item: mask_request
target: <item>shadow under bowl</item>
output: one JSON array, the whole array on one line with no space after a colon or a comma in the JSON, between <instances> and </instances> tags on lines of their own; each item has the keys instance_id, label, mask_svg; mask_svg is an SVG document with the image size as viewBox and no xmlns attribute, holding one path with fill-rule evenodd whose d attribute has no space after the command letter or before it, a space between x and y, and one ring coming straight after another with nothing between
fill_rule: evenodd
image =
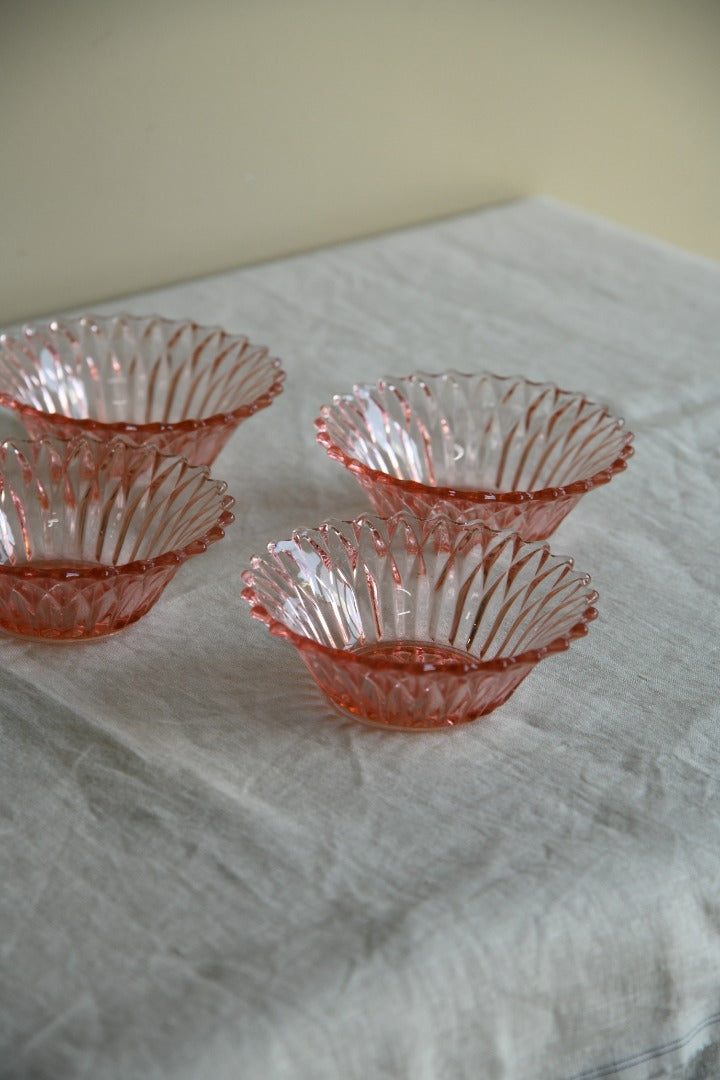
<instances>
[{"instance_id":1,"label":"shadow under bowl","mask_svg":"<svg viewBox=\"0 0 720 1080\"><path fill-rule=\"evenodd\" d=\"M14 635L50 641L86 640L113 633L145 616L183 563L223 537L225 528L234 520L230 509L235 500L226 493L226 484L212 479L206 467L191 466L184 459L159 453L152 445L136 447L119 438L104 442L82 436L66 441L47 437L34 441L6 441L0 444L0 629Z\"/></svg>"},{"instance_id":2,"label":"shadow under bowl","mask_svg":"<svg viewBox=\"0 0 720 1080\"><path fill-rule=\"evenodd\" d=\"M104 440L119 436L137 444L150 443L166 453L184 456L191 464L211 464L240 423L268 405L281 393L285 376L278 359L271 357L267 349L217 328L204 328L193 322L126 315L107 317L87 315L78 318L24 326L17 335L0 334L0 403L14 410L32 438L48 434L66 438L85 433Z\"/></svg>"},{"instance_id":3,"label":"shadow under bowl","mask_svg":"<svg viewBox=\"0 0 720 1080\"><path fill-rule=\"evenodd\" d=\"M462 521L481 521L496 529L514 530L530 541L547 538L584 494L621 472L632 454L632 434L625 430L623 421L579 394L518 377L448 372L439 374L413 374L355 386L352 394L335 396L316 421L317 441L355 476L377 512L386 516L402 508L421 518L437 512Z\"/></svg>"},{"instance_id":4,"label":"shadow under bowl","mask_svg":"<svg viewBox=\"0 0 720 1080\"><path fill-rule=\"evenodd\" d=\"M315 528L297 529L289 539L268 544L267 554L253 557L243 576L246 587L242 593L254 617L267 625L271 633L294 646L320 688L340 710L366 723L405 730L443 729L471 721L503 704L539 661L568 647L571 641L585 634L594 616L597 593L589 587L590 577L574 571L572 559L553 555L546 544L528 543L516 534L497 532L480 523L465 525L441 516L422 521L403 511L385 519L364 515L352 521L327 520Z\"/></svg>"}]
</instances>

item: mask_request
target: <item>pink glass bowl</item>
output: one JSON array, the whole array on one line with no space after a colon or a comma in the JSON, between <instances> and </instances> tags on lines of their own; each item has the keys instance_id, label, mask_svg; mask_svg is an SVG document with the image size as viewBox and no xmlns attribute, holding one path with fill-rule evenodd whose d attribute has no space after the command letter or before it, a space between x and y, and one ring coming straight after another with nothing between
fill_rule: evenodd
<instances>
[{"instance_id":1,"label":"pink glass bowl","mask_svg":"<svg viewBox=\"0 0 720 1080\"><path fill-rule=\"evenodd\" d=\"M24 327L18 336L0 335L0 403L15 410L31 437L52 434L66 438L85 433L104 440L119 435L135 443L150 442L165 452L184 456L191 464L211 464L240 422L269 405L282 391L284 372L265 347L253 345L244 337L231 335L218 328L204 328L191 321L173 321L157 317L89 316Z\"/></svg>"},{"instance_id":2,"label":"pink glass bowl","mask_svg":"<svg viewBox=\"0 0 720 1080\"><path fill-rule=\"evenodd\" d=\"M479 520L497 529L512 529L530 541L548 537L584 494L624 469L632 451L632 434L624 430L623 421L580 395L518 377L450 372L439 374L416 374L355 386L352 394L337 396L316 421L317 439L333 457L353 473L378 513L387 515L404 508L419 517L438 512L463 521Z\"/></svg>"},{"instance_id":3,"label":"pink glass bowl","mask_svg":"<svg viewBox=\"0 0 720 1080\"><path fill-rule=\"evenodd\" d=\"M206 467L191 466L183 459L162 454L149 444L138 448L119 439L103 442L82 436L67 441L45 437L39 440L0 443L0 629L19 636L58 641L88 639L112 633L141 618L153 606L180 566L223 536L234 515L229 511L234 501L223 483L212 480Z\"/></svg>"},{"instance_id":4,"label":"pink glass bowl","mask_svg":"<svg viewBox=\"0 0 720 1080\"><path fill-rule=\"evenodd\" d=\"M270 544L266 555L254 557L243 576L246 586L242 594L255 617L265 623L273 634L293 644L318 685L339 709L362 721L384 727L421 730L444 728L471 721L503 704L540 659L567 648L572 640L583 635L596 614L589 576L574 571L571 559L551 555L547 545L526 543L516 534L500 533L479 523L464 526L443 516L422 521L402 511L386 519L364 516L352 521L325 521L316 528L300 529L290 539Z\"/></svg>"}]
</instances>

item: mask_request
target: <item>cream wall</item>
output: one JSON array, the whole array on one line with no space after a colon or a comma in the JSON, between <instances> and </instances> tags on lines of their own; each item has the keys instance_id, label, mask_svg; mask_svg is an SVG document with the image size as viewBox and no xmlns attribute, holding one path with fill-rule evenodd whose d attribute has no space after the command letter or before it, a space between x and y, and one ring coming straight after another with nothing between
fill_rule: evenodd
<instances>
[{"instance_id":1,"label":"cream wall","mask_svg":"<svg viewBox=\"0 0 720 1080\"><path fill-rule=\"evenodd\" d=\"M717 206L720 166L720 1L712 0L202 0L0 0L0 192L0 322L6 322L302 249L481 206L492 201L543 192L698 252L720 257L720 217Z\"/></svg>"}]
</instances>

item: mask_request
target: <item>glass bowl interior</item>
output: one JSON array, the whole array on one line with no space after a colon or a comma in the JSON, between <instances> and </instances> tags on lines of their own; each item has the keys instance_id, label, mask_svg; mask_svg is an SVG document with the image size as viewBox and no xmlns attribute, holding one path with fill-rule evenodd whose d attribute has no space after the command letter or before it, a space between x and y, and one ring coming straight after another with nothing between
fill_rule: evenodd
<instances>
[{"instance_id":1,"label":"glass bowl interior","mask_svg":"<svg viewBox=\"0 0 720 1080\"><path fill-rule=\"evenodd\" d=\"M185 460L161 454L149 446L135 447L118 438L107 443L81 437L67 442L47 438L35 441L8 441L0 445L0 571L51 563L74 565L80 564L121 567L134 563L145 563L170 554L180 560L182 553L232 520L229 509L234 499L226 494L226 484L211 479L205 468L189 466Z\"/></svg>"},{"instance_id":2,"label":"glass bowl interior","mask_svg":"<svg viewBox=\"0 0 720 1080\"><path fill-rule=\"evenodd\" d=\"M529 498L551 498L587 489L625 467L632 438L621 420L579 394L519 377L449 372L438 374L414 374L356 386L351 395L337 395L316 422L318 439L333 457L364 477L396 485L419 485L444 495L457 492L470 499L517 499L519 493Z\"/></svg>"},{"instance_id":3,"label":"glass bowl interior","mask_svg":"<svg viewBox=\"0 0 720 1080\"><path fill-rule=\"evenodd\" d=\"M89 315L73 319L25 326L18 335L0 335L0 400L17 411L33 435L52 428L65 435L87 431L105 438L119 433L131 438L139 431L142 440L171 430L188 434L207 426L235 427L239 422L269 405L282 390L284 375L279 362L263 347L217 328L202 327L193 322L124 315L105 317Z\"/></svg>"}]
</instances>

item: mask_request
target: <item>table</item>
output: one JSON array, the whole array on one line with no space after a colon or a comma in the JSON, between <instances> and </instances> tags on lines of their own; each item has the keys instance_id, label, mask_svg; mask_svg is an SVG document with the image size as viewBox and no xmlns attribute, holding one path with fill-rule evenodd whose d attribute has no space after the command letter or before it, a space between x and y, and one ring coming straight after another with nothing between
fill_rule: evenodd
<instances>
[{"instance_id":1,"label":"table","mask_svg":"<svg viewBox=\"0 0 720 1080\"><path fill-rule=\"evenodd\" d=\"M98 310L185 316L246 333L284 358L285 394L239 429L213 467L237 498L237 521L224 540L183 568L150 614L115 637L85 645L50 646L10 639L0 641L2 711L0 773L0 1077L171 1080L575 1080L720 1076L720 816L718 550L720 515L720 267L545 199L530 200L123 299ZM239 595L250 554L295 527L368 509L354 480L314 442L313 419L332 394L385 374L454 368L548 379L608 404L635 431L637 452L626 473L584 499L551 539L554 552L572 553L600 592L600 616L584 640L541 664L504 707L472 725L443 734L412 735L365 729L332 713L294 652L251 619Z\"/></svg>"}]
</instances>

